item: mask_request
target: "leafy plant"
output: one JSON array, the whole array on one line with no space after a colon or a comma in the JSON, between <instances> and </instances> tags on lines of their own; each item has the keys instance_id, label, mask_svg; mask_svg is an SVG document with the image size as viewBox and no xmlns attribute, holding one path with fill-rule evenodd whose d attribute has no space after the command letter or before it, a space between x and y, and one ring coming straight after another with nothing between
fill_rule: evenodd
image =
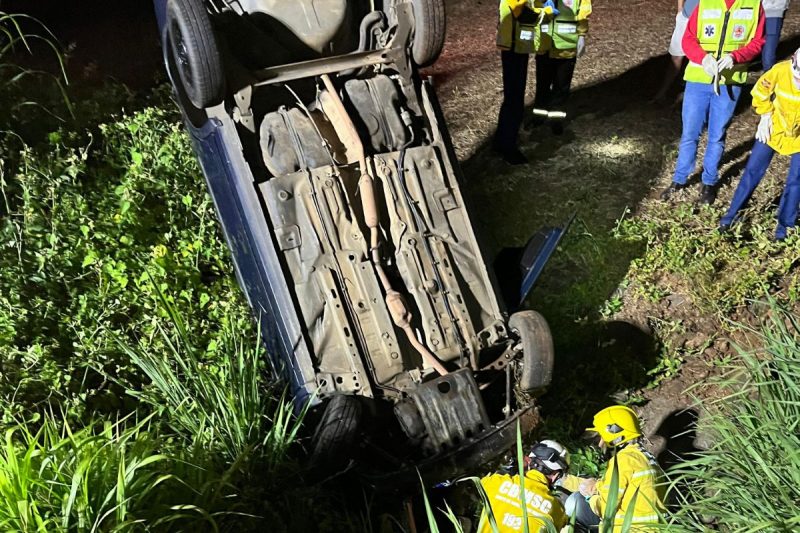
<instances>
[{"instance_id":1,"label":"leafy plant","mask_svg":"<svg viewBox=\"0 0 800 533\"><path fill-rule=\"evenodd\" d=\"M32 409L46 409L48 402L58 402L69 417L79 418L88 412L102 413L131 412L137 405L122 393L125 387L137 389L143 375L120 347L118 338L142 351L157 353L167 349L164 337L158 334L158 324L165 311L158 305L157 290L171 289L167 299L180 310L202 364L211 364L218 357L224 328L232 324L245 333L254 334L251 316L234 279L228 250L218 230L213 207L185 134L174 114L153 107L99 127L99 133L88 140L72 133L54 133L41 148L24 148L12 166L0 166L0 185L7 216L0 217L0 238L5 244L0 250L0 362L5 370L0 376L1 420L10 423L17 416Z\"/></svg>"}]
</instances>

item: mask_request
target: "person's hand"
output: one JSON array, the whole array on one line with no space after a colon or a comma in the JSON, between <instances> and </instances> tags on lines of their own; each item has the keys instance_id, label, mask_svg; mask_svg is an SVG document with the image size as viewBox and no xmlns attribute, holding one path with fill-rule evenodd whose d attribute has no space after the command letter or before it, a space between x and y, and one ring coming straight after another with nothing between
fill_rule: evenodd
<instances>
[{"instance_id":1,"label":"person's hand","mask_svg":"<svg viewBox=\"0 0 800 533\"><path fill-rule=\"evenodd\" d=\"M772 113L765 113L761 115L760 121L758 125L755 137L757 140L765 144L769 141L772 131Z\"/></svg>"},{"instance_id":2,"label":"person's hand","mask_svg":"<svg viewBox=\"0 0 800 533\"><path fill-rule=\"evenodd\" d=\"M727 53L722 56L717 62L717 66L718 72L721 72L728 69L732 68L734 65L734 60L731 54Z\"/></svg>"},{"instance_id":3,"label":"person's hand","mask_svg":"<svg viewBox=\"0 0 800 533\"><path fill-rule=\"evenodd\" d=\"M597 480L593 478L587 478L580 482L579 488L579 492L585 497L589 497L596 493L596 486Z\"/></svg>"},{"instance_id":4,"label":"person's hand","mask_svg":"<svg viewBox=\"0 0 800 533\"><path fill-rule=\"evenodd\" d=\"M702 67L705 73L713 78L718 72L718 63L714 58L712 54L706 54L702 61Z\"/></svg>"},{"instance_id":5,"label":"person's hand","mask_svg":"<svg viewBox=\"0 0 800 533\"><path fill-rule=\"evenodd\" d=\"M586 52L586 49L585 36L581 35L578 39L576 56L579 58L583 56Z\"/></svg>"},{"instance_id":6,"label":"person's hand","mask_svg":"<svg viewBox=\"0 0 800 533\"><path fill-rule=\"evenodd\" d=\"M508 5L511 10L514 17L519 17L524 9L524 7L528 4L528 0L507 0Z\"/></svg>"}]
</instances>

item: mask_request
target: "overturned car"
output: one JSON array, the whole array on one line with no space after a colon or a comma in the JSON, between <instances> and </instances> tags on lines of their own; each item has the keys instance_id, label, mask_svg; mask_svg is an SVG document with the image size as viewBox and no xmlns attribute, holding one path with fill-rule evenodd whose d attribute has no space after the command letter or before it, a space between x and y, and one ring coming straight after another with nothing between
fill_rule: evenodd
<instances>
[{"instance_id":1,"label":"overturned car","mask_svg":"<svg viewBox=\"0 0 800 533\"><path fill-rule=\"evenodd\" d=\"M458 183L459 170L432 87L417 71L436 60L444 43L444 0L155 0L166 65L235 263L238 280L261 324L264 340L277 372L289 382L298 407L312 403L310 419L316 426L310 452L313 464L339 468L356 458L356 467L377 484L396 483L399 476L417 477L413 465L432 480L452 477L494 457L513 445L518 421L526 432L538 422L534 399L551 381L554 348L547 324L538 313L523 310L508 317L492 274L481 254ZM511 308L523 300L564 231L554 228L537 235L523 252L506 297Z\"/></svg>"}]
</instances>

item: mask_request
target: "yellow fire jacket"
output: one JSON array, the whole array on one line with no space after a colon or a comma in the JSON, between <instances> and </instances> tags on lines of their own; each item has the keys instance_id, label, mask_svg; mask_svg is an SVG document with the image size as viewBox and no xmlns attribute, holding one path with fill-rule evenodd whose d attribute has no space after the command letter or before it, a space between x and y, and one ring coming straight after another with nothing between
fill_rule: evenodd
<instances>
[{"instance_id":1,"label":"yellow fire jacket","mask_svg":"<svg viewBox=\"0 0 800 533\"><path fill-rule=\"evenodd\" d=\"M661 516L665 514L664 498L665 494L664 475L655 458L638 444L632 443L618 450L616 455L612 458L602 479L597 482L596 488L598 493L589 500L590 506L598 516L603 517L609 503L611 483L615 464L618 470L618 486L613 533L621 532L624 519L629 508L633 505L633 531L643 532L652 530L648 525L658 524Z\"/></svg>"},{"instance_id":2,"label":"yellow fire jacket","mask_svg":"<svg viewBox=\"0 0 800 533\"><path fill-rule=\"evenodd\" d=\"M492 512L501 533L523 531L523 517L520 494L520 475L512 476L497 473L481 478L481 483L490 501ZM550 520L558 531L566 525L567 519L561 502L551 494L546 477L538 471L530 470L525 475L524 485L529 533L547 533L546 520ZM478 529L479 533L492 533L492 527L484 510Z\"/></svg>"},{"instance_id":3,"label":"yellow fire jacket","mask_svg":"<svg viewBox=\"0 0 800 533\"><path fill-rule=\"evenodd\" d=\"M790 61L782 61L760 77L751 92L753 106L757 114L772 113L772 133L767 144L780 154L789 155L800 152L800 90L796 86L793 80Z\"/></svg>"}]
</instances>

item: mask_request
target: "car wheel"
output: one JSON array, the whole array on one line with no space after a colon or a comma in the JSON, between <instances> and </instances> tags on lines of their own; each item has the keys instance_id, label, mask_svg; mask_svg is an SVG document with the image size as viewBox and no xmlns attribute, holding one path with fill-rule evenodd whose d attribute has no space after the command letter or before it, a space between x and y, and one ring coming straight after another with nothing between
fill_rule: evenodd
<instances>
[{"instance_id":1,"label":"car wheel","mask_svg":"<svg viewBox=\"0 0 800 533\"><path fill-rule=\"evenodd\" d=\"M425 67L434 63L440 55L444 45L446 32L445 13L445 5L444 0L412 0L414 18L415 20L414 35L412 47L412 58L417 65Z\"/></svg>"},{"instance_id":2,"label":"car wheel","mask_svg":"<svg viewBox=\"0 0 800 533\"><path fill-rule=\"evenodd\" d=\"M208 14L202 0L169 0L167 11L167 35L169 50L173 57L176 69L177 79L173 79L173 83L180 83L191 104L198 108L202 109L219 103L223 99L224 78L220 53Z\"/></svg>"},{"instance_id":3,"label":"car wheel","mask_svg":"<svg viewBox=\"0 0 800 533\"><path fill-rule=\"evenodd\" d=\"M361 424L362 408L361 404L356 397L342 394L333 396L326 406L321 419L315 430L312 442L311 464L318 474L333 474L344 468L352 456L352 450L357 438Z\"/></svg>"},{"instance_id":4,"label":"car wheel","mask_svg":"<svg viewBox=\"0 0 800 533\"><path fill-rule=\"evenodd\" d=\"M512 315L509 321L509 326L519 337L522 344L523 354L523 360L518 382L519 388L523 391L528 393L542 391L551 383L554 363L554 348L552 335L549 326L542 315L534 311L522 311Z\"/></svg>"}]
</instances>

